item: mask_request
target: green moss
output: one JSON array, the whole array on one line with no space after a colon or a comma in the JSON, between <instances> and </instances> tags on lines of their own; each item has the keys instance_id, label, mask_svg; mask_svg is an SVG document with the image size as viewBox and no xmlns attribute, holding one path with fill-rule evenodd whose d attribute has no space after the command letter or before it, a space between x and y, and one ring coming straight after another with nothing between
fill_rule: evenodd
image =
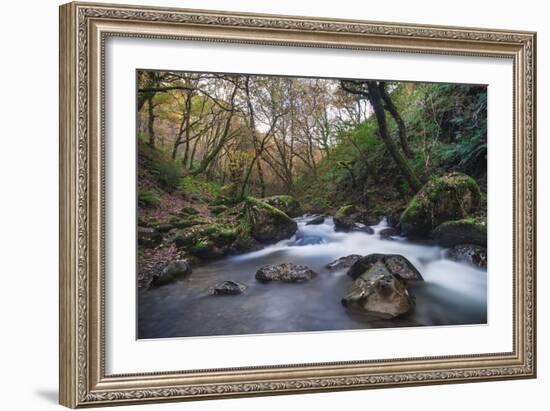
<instances>
[{"instance_id":1,"label":"green moss","mask_svg":"<svg viewBox=\"0 0 550 411\"><path fill-rule=\"evenodd\" d=\"M484 246L487 244L487 223L485 218L469 216L463 219L448 221L444 222L434 229L431 235L435 241L444 246L449 247L461 244L474 244Z\"/></svg>"},{"instance_id":2,"label":"green moss","mask_svg":"<svg viewBox=\"0 0 550 411\"><path fill-rule=\"evenodd\" d=\"M145 190L140 190L138 196L138 202L139 206L144 207L157 207L160 203L160 198L157 193L153 191Z\"/></svg>"},{"instance_id":3,"label":"green moss","mask_svg":"<svg viewBox=\"0 0 550 411\"><path fill-rule=\"evenodd\" d=\"M405 235L424 236L437 226L446 221L464 218L478 210L481 202L481 192L474 179L464 174L455 172L441 177L432 178L411 200L400 218L402 229Z\"/></svg>"},{"instance_id":4,"label":"green moss","mask_svg":"<svg viewBox=\"0 0 550 411\"><path fill-rule=\"evenodd\" d=\"M245 203L246 203L251 206L257 207L257 208L265 210L272 214L277 215L288 218L287 214L285 213L281 210L257 198L251 196L247 196L245 199Z\"/></svg>"},{"instance_id":5,"label":"green moss","mask_svg":"<svg viewBox=\"0 0 550 411\"><path fill-rule=\"evenodd\" d=\"M196 176L188 175L181 178L179 187L184 194L190 198L196 199L200 201L209 202L220 196L221 186L218 182L208 180L200 176Z\"/></svg>"},{"instance_id":6,"label":"green moss","mask_svg":"<svg viewBox=\"0 0 550 411\"><path fill-rule=\"evenodd\" d=\"M287 238L294 234L297 228L297 223L285 213L279 209L265 202L254 197L249 196L245 198L239 218L240 223L249 225L251 235L258 241L267 243L281 240Z\"/></svg>"},{"instance_id":7,"label":"green moss","mask_svg":"<svg viewBox=\"0 0 550 411\"><path fill-rule=\"evenodd\" d=\"M345 205L339 208L335 214L336 219L337 218L342 218L348 216L357 212L357 208L353 205L349 204L350 205Z\"/></svg>"},{"instance_id":8,"label":"green moss","mask_svg":"<svg viewBox=\"0 0 550 411\"><path fill-rule=\"evenodd\" d=\"M187 234L187 243L196 246L203 243L209 243L220 246L231 244L236 239L237 235L236 229L230 225L220 224L209 224L211 225L198 226L191 228Z\"/></svg>"},{"instance_id":9,"label":"green moss","mask_svg":"<svg viewBox=\"0 0 550 411\"><path fill-rule=\"evenodd\" d=\"M278 195L276 196L268 197L263 199L264 202L282 211L286 214L291 217L296 217L304 213L300 203L293 196L287 195Z\"/></svg>"},{"instance_id":10,"label":"green moss","mask_svg":"<svg viewBox=\"0 0 550 411\"><path fill-rule=\"evenodd\" d=\"M198 257L207 259L220 257L224 255L232 244L238 239L238 229L233 225L227 223L223 224L214 223L206 225L196 226L181 231L180 235L175 240L177 246L186 250L193 255Z\"/></svg>"},{"instance_id":11,"label":"green moss","mask_svg":"<svg viewBox=\"0 0 550 411\"><path fill-rule=\"evenodd\" d=\"M462 219L457 220L447 221L441 224L438 228L448 227L451 228L465 227L468 226L468 229L472 230L480 234L486 234L487 228L487 223L485 218L479 217L469 216Z\"/></svg>"},{"instance_id":12,"label":"green moss","mask_svg":"<svg viewBox=\"0 0 550 411\"><path fill-rule=\"evenodd\" d=\"M138 151L139 171L140 173L139 180L143 178L150 179L156 182L156 185L169 192L172 192L177 189L181 176L181 167L166 153L158 149L152 147L140 139L138 141Z\"/></svg>"},{"instance_id":13,"label":"green moss","mask_svg":"<svg viewBox=\"0 0 550 411\"><path fill-rule=\"evenodd\" d=\"M295 201L295 200L292 196L288 195L279 195L275 196L269 197L265 199L266 201L273 200L278 201L284 203L289 203Z\"/></svg>"}]
</instances>

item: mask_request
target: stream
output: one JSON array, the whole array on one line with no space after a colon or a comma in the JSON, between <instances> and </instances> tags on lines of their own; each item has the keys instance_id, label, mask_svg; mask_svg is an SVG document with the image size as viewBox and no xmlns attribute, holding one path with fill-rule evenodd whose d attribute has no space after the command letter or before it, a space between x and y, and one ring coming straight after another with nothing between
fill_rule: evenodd
<instances>
[{"instance_id":1,"label":"stream","mask_svg":"<svg viewBox=\"0 0 550 411\"><path fill-rule=\"evenodd\" d=\"M194 268L192 274L183 280L156 288L138 290L138 339L157 338L340 330L411 326L483 324L487 321L487 272L466 263L460 263L445 259L445 249L438 246L414 243L401 237L394 237L390 240L382 240L377 232L388 226L385 220L373 227L375 234L359 232L335 232L332 218L327 217L321 225L305 225L313 216L297 217L298 230L293 237L250 253L228 257ZM416 310L394 320L372 320L346 310L340 302L354 280L346 275L347 269L331 272L324 266L337 258L352 254L368 255L372 253L400 254L408 258L424 277L424 282L411 283L410 288L416 299ZM254 276L258 268L267 264L278 264L286 262L307 265L320 275L305 283L260 283ZM210 287L225 280L239 281L248 287L241 295L215 296L209 294Z\"/></svg>"}]
</instances>

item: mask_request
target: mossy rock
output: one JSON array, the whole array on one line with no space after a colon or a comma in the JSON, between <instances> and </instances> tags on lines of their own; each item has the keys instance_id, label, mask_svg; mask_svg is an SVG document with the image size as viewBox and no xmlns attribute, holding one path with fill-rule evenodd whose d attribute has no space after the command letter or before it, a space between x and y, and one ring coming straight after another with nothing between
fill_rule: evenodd
<instances>
[{"instance_id":1,"label":"mossy rock","mask_svg":"<svg viewBox=\"0 0 550 411\"><path fill-rule=\"evenodd\" d=\"M462 244L472 244L487 247L487 223L485 218L470 218L472 217L458 220L448 221L441 224L433 230L431 236L437 243L445 247L451 247Z\"/></svg>"},{"instance_id":2,"label":"mossy rock","mask_svg":"<svg viewBox=\"0 0 550 411\"><path fill-rule=\"evenodd\" d=\"M293 220L285 213L279 209L263 201L253 197L247 197L243 203L242 209L239 220L240 224L247 227L252 237L256 240L263 243L270 243L289 238L297 231L297 223Z\"/></svg>"},{"instance_id":3,"label":"mossy rock","mask_svg":"<svg viewBox=\"0 0 550 411\"><path fill-rule=\"evenodd\" d=\"M350 204L342 206L338 209L333 218L334 223L336 230L350 230L358 228L357 223L364 224L368 226L377 224L379 219L369 217L365 209Z\"/></svg>"},{"instance_id":4,"label":"mossy rock","mask_svg":"<svg viewBox=\"0 0 550 411\"><path fill-rule=\"evenodd\" d=\"M488 260L487 257L487 248L482 246L471 244L464 244L460 245L457 245L449 249L447 254L447 258L456 261L469 263L482 269L487 269Z\"/></svg>"},{"instance_id":5,"label":"mossy rock","mask_svg":"<svg viewBox=\"0 0 550 411\"><path fill-rule=\"evenodd\" d=\"M204 219L198 215L186 217L178 216L172 216L169 221L169 222L173 227L181 229L192 227L200 225L205 225L210 223L210 221Z\"/></svg>"},{"instance_id":6,"label":"mossy rock","mask_svg":"<svg viewBox=\"0 0 550 411\"><path fill-rule=\"evenodd\" d=\"M479 209L481 194L479 187L474 179L464 174L455 172L442 177L431 179L411 200L400 218L401 231L403 235L410 237L427 237L434 228L446 221L462 219L475 212Z\"/></svg>"},{"instance_id":7,"label":"mossy rock","mask_svg":"<svg viewBox=\"0 0 550 411\"><path fill-rule=\"evenodd\" d=\"M154 228L148 227L137 227L137 233L138 245L139 245L145 248L153 248L159 245L162 241L162 234Z\"/></svg>"},{"instance_id":8,"label":"mossy rock","mask_svg":"<svg viewBox=\"0 0 550 411\"><path fill-rule=\"evenodd\" d=\"M175 240L175 243L178 248L187 250L190 254L203 259L211 259L220 257L224 255L229 251L230 247L238 237L237 229L233 226L226 224L207 224L209 225L196 226L183 231Z\"/></svg>"},{"instance_id":9,"label":"mossy rock","mask_svg":"<svg viewBox=\"0 0 550 411\"><path fill-rule=\"evenodd\" d=\"M268 197L263 199L264 202L282 211L290 217L297 217L303 214L303 210L301 206L300 202L293 197L289 195L278 195L276 196Z\"/></svg>"},{"instance_id":10,"label":"mossy rock","mask_svg":"<svg viewBox=\"0 0 550 411\"><path fill-rule=\"evenodd\" d=\"M351 205L345 205L339 208L335 214L334 218L339 218L339 219L350 216L355 214L359 211L357 207L353 205L349 204Z\"/></svg>"},{"instance_id":11,"label":"mossy rock","mask_svg":"<svg viewBox=\"0 0 550 411\"><path fill-rule=\"evenodd\" d=\"M237 254L246 252L255 251L261 249L262 245L252 236L249 224L239 224L237 228L237 237L235 241L231 246L232 250L231 251Z\"/></svg>"}]
</instances>

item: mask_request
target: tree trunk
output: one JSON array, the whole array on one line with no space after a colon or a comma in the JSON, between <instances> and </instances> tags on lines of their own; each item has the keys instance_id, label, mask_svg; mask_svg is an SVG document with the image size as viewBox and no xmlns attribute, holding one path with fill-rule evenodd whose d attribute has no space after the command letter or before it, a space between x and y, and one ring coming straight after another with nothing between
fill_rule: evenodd
<instances>
[{"instance_id":1,"label":"tree trunk","mask_svg":"<svg viewBox=\"0 0 550 411\"><path fill-rule=\"evenodd\" d=\"M374 81L367 81L368 93L368 98L373 108L377 120L380 137L382 138L388 150L412 189L416 192L420 190L422 186L421 182L409 165L403 154L399 151L395 143L390 137L387 126L385 113L382 101L382 94L379 85Z\"/></svg>"},{"instance_id":2,"label":"tree trunk","mask_svg":"<svg viewBox=\"0 0 550 411\"><path fill-rule=\"evenodd\" d=\"M185 109L186 114L185 127L185 143L184 154L182 162L184 167L188 167L188 161L190 149L190 124L192 96L192 92L187 92L186 98Z\"/></svg>"},{"instance_id":3,"label":"tree trunk","mask_svg":"<svg viewBox=\"0 0 550 411\"><path fill-rule=\"evenodd\" d=\"M231 124L235 111L235 97L238 89L238 85L235 85L232 92L229 103L231 108L227 114L227 118L225 122L223 132L218 143L211 152L206 155L201 161L199 167L190 173L195 176L200 174L207 170L207 168L211 162L215 159L227 141L230 133L231 128Z\"/></svg>"},{"instance_id":4,"label":"tree trunk","mask_svg":"<svg viewBox=\"0 0 550 411\"><path fill-rule=\"evenodd\" d=\"M266 188L263 171L261 164L261 158L259 158L256 162L258 176L259 178L260 186L261 192L260 190L260 195L262 198L266 196Z\"/></svg>"},{"instance_id":5,"label":"tree trunk","mask_svg":"<svg viewBox=\"0 0 550 411\"><path fill-rule=\"evenodd\" d=\"M397 125L398 129L399 138L401 147L406 156L410 158L413 157L413 153L408 144L407 137L406 127L404 122L391 98L386 90L384 82L379 82L379 89L383 100L385 104L385 109L390 112Z\"/></svg>"},{"instance_id":6,"label":"tree trunk","mask_svg":"<svg viewBox=\"0 0 550 411\"><path fill-rule=\"evenodd\" d=\"M154 127L155 117L154 113L153 96L151 96L147 99L148 105L148 137L149 145L154 148L155 146L155 136Z\"/></svg>"}]
</instances>

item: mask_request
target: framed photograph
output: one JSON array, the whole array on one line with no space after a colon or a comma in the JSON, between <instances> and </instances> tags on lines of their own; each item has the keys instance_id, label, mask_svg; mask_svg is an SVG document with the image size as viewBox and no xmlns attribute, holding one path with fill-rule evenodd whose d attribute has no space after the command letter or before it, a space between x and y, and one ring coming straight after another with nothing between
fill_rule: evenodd
<instances>
[{"instance_id":1,"label":"framed photograph","mask_svg":"<svg viewBox=\"0 0 550 411\"><path fill-rule=\"evenodd\" d=\"M71 408L93 406L527 378L536 377L535 101L536 35L531 32L401 24L72 2L60 7L60 403Z\"/></svg>"}]
</instances>

